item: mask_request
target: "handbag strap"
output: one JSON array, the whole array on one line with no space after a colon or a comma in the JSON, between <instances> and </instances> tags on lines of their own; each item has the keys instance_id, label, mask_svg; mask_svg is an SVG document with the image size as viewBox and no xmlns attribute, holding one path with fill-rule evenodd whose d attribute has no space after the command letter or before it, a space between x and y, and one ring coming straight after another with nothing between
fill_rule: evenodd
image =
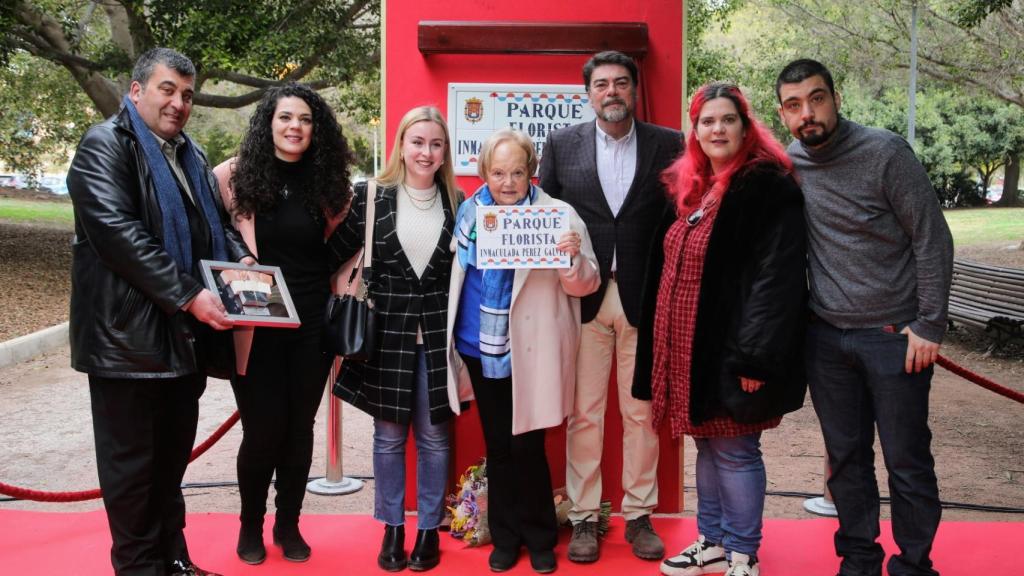
<instances>
[{"instance_id":1,"label":"handbag strap","mask_svg":"<svg viewBox=\"0 0 1024 576\"><path fill-rule=\"evenodd\" d=\"M370 178L367 182L367 195L364 228L364 245L354 257L355 263L351 267L345 287L342 292L360 299L365 298L366 288L363 277L365 268L369 268L372 259L373 239L375 220L376 181Z\"/></svg>"},{"instance_id":2,"label":"handbag strap","mask_svg":"<svg viewBox=\"0 0 1024 576\"><path fill-rule=\"evenodd\" d=\"M364 268L370 268L372 263L373 240L374 236L376 194L377 190L375 178L367 180L367 188L366 213L364 225L365 236L364 241Z\"/></svg>"}]
</instances>

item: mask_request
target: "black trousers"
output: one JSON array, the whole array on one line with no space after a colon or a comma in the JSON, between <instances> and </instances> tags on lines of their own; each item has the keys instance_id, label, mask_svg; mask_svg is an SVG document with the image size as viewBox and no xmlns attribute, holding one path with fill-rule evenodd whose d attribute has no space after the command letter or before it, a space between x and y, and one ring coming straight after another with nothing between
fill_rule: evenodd
<instances>
[{"instance_id":1,"label":"black trousers","mask_svg":"<svg viewBox=\"0 0 1024 576\"><path fill-rule=\"evenodd\" d=\"M113 542L110 559L117 575L165 575L169 561L189 558L183 532L185 524L185 505L180 485L186 469L195 438L198 418L198 401L206 386L206 375L196 374L171 379L115 379L89 376L90 392L99 481Z\"/></svg>"},{"instance_id":2,"label":"black trousers","mask_svg":"<svg viewBox=\"0 0 1024 576\"><path fill-rule=\"evenodd\" d=\"M512 435L512 378L492 379L483 377L481 362L478 358L463 356L472 382L486 445L488 492L488 524L495 547L505 550L518 550L522 545L532 552L552 551L557 543L557 525L549 467L545 451L545 429L540 429L517 435Z\"/></svg>"},{"instance_id":3,"label":"black trousers","mask_svg":"<svg viewBox=\"0 0 1024 576\"><path fill-rule=\"evenodd\" d=\"M298 329L256 328L246 375L233 377L232 386L242 421L243 437L236 460L241 502L240 520L244 523L262 523L271 479L276 471L276 522L285 524L298 522L312 460L314 423L333 357L322 352L320 326L304 326Z\"/></svg>"}]
</instances>

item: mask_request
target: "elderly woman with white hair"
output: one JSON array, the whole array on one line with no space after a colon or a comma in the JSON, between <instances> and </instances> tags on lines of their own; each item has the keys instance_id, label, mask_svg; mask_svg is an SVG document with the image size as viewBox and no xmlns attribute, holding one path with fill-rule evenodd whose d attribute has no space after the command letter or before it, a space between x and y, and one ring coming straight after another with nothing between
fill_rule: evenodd
<instances>
[{"instance_id":1,"label":"elderly woman with white hair","mask_svg":"<svg viewBox=\"0 0 1024 576\"><path fill-rule=\"evenodd\" d=\"M532 568L541 574L556 570L557 525L544 443L545 429L559 425L571 409L575 378L575 362L580 334L580 298L597 290L600 281L597 263L584 222L567 203L552 198L530 182L539 162L531 139L520 131L505 129L493 133L482 146L478 171L486 183L461 205L457 215L449 303L448 334L448 392L451 410L459 414L461 402L476 399L486 447L488 488L488 522L494 546L488 562L491 570L499 573L515 566L522 546L527 548ZM570 267L557 269L479 269L477 257L476 211L493 205L558 206L570 217L570 229L558 238L557 248L570 257Z\"/></svg>"}]
</instances>

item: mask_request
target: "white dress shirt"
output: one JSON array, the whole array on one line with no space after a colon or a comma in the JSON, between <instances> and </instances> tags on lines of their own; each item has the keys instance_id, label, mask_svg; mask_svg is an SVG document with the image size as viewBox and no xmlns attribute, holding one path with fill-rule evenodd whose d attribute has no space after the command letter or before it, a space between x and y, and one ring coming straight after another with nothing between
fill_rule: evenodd
<instances>
[{"instance_id":1,"label":"white dress shirt","mask_svg":"<svg viewBox=\"0 0 1024 576\"><path fill-rule=\"evenodd\" d=\"M597 124L596 129L596 155L597 171L604 195L613 215L617 215L622 206L632 184L636 172L637 156L637 141L635 131L636 122L632 121L628 134L617 140L606 133ZM616 269L616 257L613 253L612 271Z\"/></svg>"}]
</instances>

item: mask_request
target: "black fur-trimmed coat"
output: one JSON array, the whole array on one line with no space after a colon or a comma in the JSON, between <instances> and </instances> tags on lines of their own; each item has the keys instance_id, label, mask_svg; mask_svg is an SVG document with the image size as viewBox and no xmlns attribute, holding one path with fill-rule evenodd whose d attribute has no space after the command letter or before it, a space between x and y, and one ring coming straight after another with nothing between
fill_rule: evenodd
<instances>
[{"instance_id":1,"label":"black fur-trimmed coat","mask_svg":"<svg viewBox=\"0 0 1024 576\"><path fill-rule=\"evenodd\" d=\"M378 187L375 208L374 246L369 287L377 315L376 349L367 362L344 360L333 389L336 396L378 419L404 424L410 421L414 395L417 329L421 326L427 362L430 421L435 425L451 418L447 392L447 333L448 297L452 257L450 249L454 219L454 212L444 186L438 183L445 217L443 228L434 240L437 244L422 277L417 277L403 250L396 231L396 187ZM345 261L357 252L364 242L367 184L356 184L349 214L328 241L334 252Z\"/></svg>"},{"instance_id":2,"label":"black fur-trimmed coat","mask_svg":"<svg viewBox=\"0 0 1024 576\"><path fill-rule=\"evenodd\" d=\"M807 318L806 237L802 194L794 179L776 166L760 165L736 174L721 202L708 244L699 293L691 368L690 420L697 425L724 414L741 423L759 423L801 408L806 388L803 360L803 341ZM639 399L651 399L655 308L664 256L660 246L654 251L645 287L632 394ZM739 376L765 381L765 385L753 394L740 389ZM675 219L672 213L661 222L656 236L661 240Z\"/></svg>"}]
</instances>

